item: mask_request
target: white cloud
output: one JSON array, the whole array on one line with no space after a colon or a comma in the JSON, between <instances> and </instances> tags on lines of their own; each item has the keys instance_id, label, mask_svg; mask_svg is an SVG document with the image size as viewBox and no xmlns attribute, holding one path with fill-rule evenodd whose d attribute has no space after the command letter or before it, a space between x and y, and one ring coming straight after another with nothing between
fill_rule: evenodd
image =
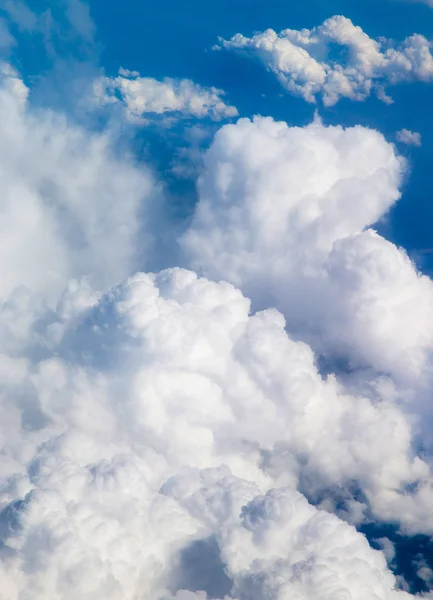
<instances>
[{"instance_id":1,"label":"white cloud","mask_svg":"<svg viewBox=\"0 0 433 600\"><path fill-rule=\"evenodd\" d=\"M204 88L187 79L176 79L166 78L161 81L148 77L140 77L138 73L121 69L118 77L113 78L103 77L95 83L95 94L97 101L103 104L108 104L120 101L124 102L126 114L132 118L140 118L148 116L153 113L159 115L167 113L177 114L183 117L191 117L200 118L209 117L215 121L236 116L238 112L235 107L227 105L222 99L224 91L214 88Z\"/></svg>"},{"instance_id":2,"label":"white cloud","mask_svg":"<svg viewBox=\"0 0 433 600\"><path fill-rule=\"evenodd\" d=\"M0 63L0 80L5 93L4 96L6 99L8 94L12 103L16 102L18 109L25 109L26 107L29 91L26 85L24 84L17 71L8 64L3 62L4 63Z\"/></svg>"},{"instance_id":3,"label":"white cloud","mask_svg":"<svg viewBox=\"0 0 433 600\"><path fill-rule=\"evenodd\" d=\"M375 540L376 542L381 548L388 563L388 564L392 563L395 558L396 553L395 546L388 537L384 537Z\"/></svg>"},{"instance_id":4,"label":"white cloud","mask_svg":"<svg viewBox=\"0 0 433 600\"><path fill-rule=\"evenodd\" d=\"M3 64L0 94L0 107L3 117L0 124L0 156L2 176L2 217L0 227L0 261L2 265L0 296L6 298L17 286L24 285L33 291L41 291L45 296L56 297L70 278L92 277L94 286L103 288L123 279L137 268L137 236L141 236L144 252L151 252L151 234L144 236L141 230L157 211L161 195L151 173L146 167L136 168L129 158L120 159L116 156L113 141L108 134L91 133L69 123L65 117L49 111L37 111L27 104L27 88L11 68Z\"/></svg>"},{"instance_id":5,"label":"white cloud","mask_svg":"<svg viewBox=\"0 0 433 600\"><path fill-rule=\"evenodd\" d=\"M386 568L384 556L369 547L367 541L352 528L334 516L313 507L299 494L289 489L273 489L263 496L245 486L243 482L209 470L199 474L200 480L194 483L194 493L190 494L191 474L170 486L170 491L182 504L207 523L211 515L219 524L218 542L227 571L235 583L230 598L272 599L295 598L299 600L345 597L356 599L373 597L400 600L413 598L407 594L393 590L395 579ZM240 513L232 510L233 505L237 508L242 505ZM219 486L215 485L219 474Z\"/></svg>"},{"instance_id":6,"label":"white cloud","mask_svg":"<svg viewBox=\"0 0 433 600\"><path fill-rule=\"evenodd\" d=\"M295 598L299 600L330 600L337 597L359 600L370 598L403 600L411 597L404 592L393 591L395 580L385 567L385 560L382 554L369 548L368 543L354 529L328 513L318 511L307 503L303 497L288 490L273 490L264 496L255 498L243 508L241 525L230 529L224 552L229 556L229 566L235 573L235 594L242 598ZM342 567L338 570L334 570L335 563ZM339 542L336 546L332 541L338 538Z\"/></svg>"},{"instance_id":7,"label":"white cloud","mask_svg":"<svg viewBox=\"0 0 433 600\"><path fill-rule=\"evenodd\" d=\"M252 298L255 307L277 306L286 316L288 329L299 339L307 340L329 361L344 360L350 369L358 369L348 381L355 394L362 392L374 398L381 397L392 403L412 399L405 409L410 415L409 420L428 431L430 421L427 389L430 384L430 360L433 344L433 282L418 272L405 253L368 228L387 211L398 198L398 188L404 165L392 146L377 132L363 128L326 127L317 121L305 128L292 128L269 119L243 120L220 129L205 159L205 169L199 183L200 200L193 220L181 243L191 266L214 279L224 278L237 285ZM413 465L420 478L413 495L396 494L393 499L389 489L400 487L389 480L389 488L368 484L364 490L376 513L385 519L401 521L409 528L424 527L432 485L429 476L417 459ZM310 480L315 481L327 468L342 472L337 450L326 468L318 466ZM392 418L397 438L411 446L411 435ZM373 472L404 479L403 471L370 467ZM367 412L356 417L357 427L362 428ZM367 459L367 446L360 445L358 454ZM364 476L359 473L353 478L360 484ZM339 410L332 410L334 420ZM303 431L298 423L295 430ZM428 433L424 432L429 447Z\"/></svg>"},{"instance_id":8,"label":"white cloud","mask_svg":"<svg viewBox=\"0 0 433 600\"><path fill-rule=\"evenodd\" d=\"M325 106L332 106L342 98L360 101L364 100L374 91L381 101L392 102L391 98L384 92L384 86L411 81L433 81L433 59L430 42L421 35L415 34L405 39L399 46L382 37L379 42L371 38L359 27L354 25L348 18L341 16L334 16L313 30L303 29L299 31L288 29L282 31L278 34L270 28L249 38L238 33L229 40L221 39L219 48L242 51L248 56L256 57L271 71L275 74L280 82L287 91L315 104L320 96ZM343 56L335 50L335 46L340 46Z\"/></svg>"},{"instance_id":9,"label":"white cloud","mask_svg":"<svg viewBox=\"0 0 433 600\"><path fill-rule=\"evenodd\" d=\"M0 169L2 177L0 247L0 596L8 600L134 600L205 600L209 598L277 600L353 599L408 600L414 597L399 591L383 555L371 549L364 536L338 517L309 504L302 493L354 524L374 515L400 524L405 531L433 533L431 453L416 454L423 411L418 386L426 382L432 341L432 281L417 273L405 253L367 228L396 203L405 163L379 133L362 128L325 127L317 120L306 128L290 128L271 119L242 120L219 131L208 154L199 187L200 204L181 246L191 264L217 279L229 279L253 296L253 304L230 283L202 278L192 271L177 268L128 277L139 266L148 264L155 251L153 238L165 233L159 218L160 189L147 167L116 151L114 138L78 127L53 111L35 110L19 75L4 67L0 84ZM303 339L320 351L372 368L372 376L321 376L313 349ZM287 318L273 308L255 313L255 306L278 305ZM412 405L402 404L412 394Z\"/></svg>"},{"instance_id":10,"label":"white cloud","mask_svg":"<svg viewBox=\"0 0 433 600\"><path fill-rule=\"evenodd\" d=\"M256 307L276 306L285 313L290 331L314 344L317 350L346 357L356 365L373 366L376 370L417 377L422 370L433 342L432 316L433 285L428 278L419 276L404 253L376 234L365 230L385 214L399 197L399 186L405 163L378 132L362 128L325 127L317 120L306 128L298 128L260 118L252 122L246 119L221 128L205 158L205 169L198 188L200 199L191 227L184 236L181 243L193 268L215 279L224 278L239 286L253 300Z\"/></svg>"},{"instance_id":11,"label":"white cloud","mask_svg":"<svg viewBox=\"0 0 433 600\"><path fill-rule=\"evenodd\" d=\"M402 129L396 133L396 140L401 143L418 147L422 146L421 145L421 136L419 132L413 132L407 129Z\"/></svg>"},{"instance_id":12,"label":"white cloud","mask_svg":"<svg viewBox=\"0 0 433 600\"><path fill-rule=\"evenodd\" d=\"M417 478L428 467L410 459L408 449L409 426L397 407L346 394L333 378L324 381L317 372L310 348L287 337L282 316L273 310L250 316L248 300L231 285L197 278L193 272L176 269L153 275L138 274L99 300L92 309L67 314L60 307L54 312L33 314L23 302L10 302L4 323L16 322L23 311L31 322L26 335L17 340L16 331L3 330L2 349L14 347L14 353L0 360L1 382L0 540L2 589L9 599L133 599L138 592L151 600L168 597L182 586L196 593L199 578L189 553L196 543L213 538L217 544L213 554L202 556L203 566L214 571L213 593L220 590L232 597L280 598L283 588L303 600L343 594L362 599L375 591L379 598L407 598L393 590L395 582L382 555L372 550L362 535L336 517L311 507L295 489L300 480L311 478L317 486L343 483L346 477L358 479L367 491L379 487L393 504L401 479Z\"/></svg>"}]
</instances>

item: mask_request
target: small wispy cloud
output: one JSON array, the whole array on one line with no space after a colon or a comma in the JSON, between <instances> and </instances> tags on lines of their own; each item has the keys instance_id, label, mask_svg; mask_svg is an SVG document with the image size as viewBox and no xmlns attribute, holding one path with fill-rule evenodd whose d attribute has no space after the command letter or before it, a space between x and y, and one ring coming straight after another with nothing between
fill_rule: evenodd
<instances>
[{"instance_id":1,"label":"small wispy cloud","mask_svg":"<svg viewBox=\"0 0 433 600\"><path fill-rule=\"evenodd\" d=\"M396 133L396 140L401 143L408 145L419 147L421 146L421 134L418 132L413 132L404 128Z\"/></svg>"}]
</instances>

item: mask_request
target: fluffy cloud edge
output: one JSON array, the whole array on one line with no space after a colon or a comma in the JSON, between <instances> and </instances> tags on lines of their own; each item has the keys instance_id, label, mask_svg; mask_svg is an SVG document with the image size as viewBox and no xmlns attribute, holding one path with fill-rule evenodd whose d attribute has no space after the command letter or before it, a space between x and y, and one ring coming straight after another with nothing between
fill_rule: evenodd
<instances>
[{"instance_id":1,"label":"fluffy cloud edge","mask_svg":"<svg viewBox=\"0 0 433 600\"><path fill-rule=\"evenodd\" d=\"M94 91L96 101L101 105L122 102L124 106L127 118L144 121L152 115L168 115L179 116L183 118L210 118L214 122L239 116L236 108L225 103L223 99L224 91L213 87L209 88L203 87L188 79L165 78L160 81L150 77L140 77L138 72L125 70L121 68L117 77L103 77L95 82Z\"/></svg>"},{"instance_id":2,"label":"fluffy cloud edge","mask_svg":"<svg viewBox=\"0 0 433 600\"><path fill-rule=\"evenodd\" d=\"M369 37L359 26L355 26L349 18L338 15L328 19L316 28L297 30L286 29L278 33L271 29L255 34L250 38L238 33L228 40L221 38L215 49L235 50L257 59L263 63L265 67L276 75L281 84L288 92L301 97L308 102L315 103L320 96L325 106L333 106L343 98L362 102L374 92L379 99L390 104L393 99L384 91L387 85L418 80L426 82L433 80L433 59L430 42L423 35L415 34L408 37L398 46L391 41L381 37L380 42ZM345 65L332 57L332 45L338 45L348 50L348 57Z\"/></svg>"}]
</instances>

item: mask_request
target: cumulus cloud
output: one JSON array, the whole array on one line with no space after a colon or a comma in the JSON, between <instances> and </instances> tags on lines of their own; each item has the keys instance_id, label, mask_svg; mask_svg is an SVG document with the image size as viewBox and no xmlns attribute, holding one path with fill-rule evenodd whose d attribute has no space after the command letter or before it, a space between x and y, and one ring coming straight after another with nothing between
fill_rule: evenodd
<instances>
[{"instance_id":1,"label":"cumulus cloud","mask_svg":"<svg viewBox=\"0 0 433 600\"><path fill-rule=\"evenodd\" d=\"M399 45L382 37L379 42L371 38L359 27L343 16L335 16L328 19L321 25L313 29L292 30L287 29L277 33L271 29L256 34L249 38L238 33L229 40L220 39L219 48L238 51L258 59L272 72L287 91L303 98L308 102L316 103L319 96L325 106L332 106L342 98L360 101L365 100L374 91L379 99L388 103L393 101L384 90L386 86L404 82L419 81L428 82L433 80L433 59L430 42L423 35L415 34L408 37Z\"/></svg>"},{"instance_id":2,"label":"cumulus cloud","mask_svg":"<svg viewBox=\"0 0 433 600\"><path fill-rule=\"evenodd\" d=\"M433 533L431 455L422 426L423 409L419 389L428 379L432 335L432 281L417 272L405 253L369 229L397 200L405 163L379 133L365 128L326 127L318 120L302 129L260 118L221 128L206 156L195 217L181 240L179 261L191 267L133 273L163 256L164 217L160 215L161 189L148 167L117 151L112 134L85 130L54 111L36 110L25 85L13 69L4 65L0 81L1 244L0 331L0 597L10 600L134 600L243 600L410 599L387 566L384 553L373 550L353 525L377 518L398 524L406 533ZM419 576L429 582L429 557L418 561ZM348 361L346 372L331 373L339 359ZM119 77L135 81L140 77L122 72ZM86 18L79 7L74 19Z\"/></svg>"},{"instance_id":3,"label":"cumulus cloud","mask_svg":"<svg viewBox=\"0 0 433 600\"><path fill-rule=\"evenodd\" d=\"M416 427L429 429L429 411L430 359L433 343L432 316L433 282L418 272L405 253L368 228L384 214L399 197L398 188L405 164L378 132L362 128L325 127L317 120L306 128L289 128L286 124L260 118L252 122L245 119L222 128L205 158L205 170L199 182L199 203L190 228L182 238L181 243L190 265L211 278L230 280L253 299L254 307L276 306L285 314L288 329L299 339L307 340L325 360L331 370L342 364L346 373L353 371L352 380L356 390L399 404L405 398L410 402L404 411L423 416ZM387 492L374 484L366 494L375 511L387 520L405 522L407 527L423 528L432 487L428 470L416 459L413 467L420 470L414 494L397 493L392 500L389 491L400 486L391 483ZM400 443L406 438L408 457L416 449L395 420L391 428L398 427ZM337 452L331 463L339 470ZM355 420L361 428L364 417L358 416ZM380 474L392 474L387 466ZM353 478L359 483L362 477L358 474ZM317 473L310 480L318 482Z\"/></svg>"},{"instance_id":4,"label":"cumulus cloud","mask_svg":"<svg viewBox=\"0 0 433 600\"><path fill-rule=\"evenodd\" d=\"M43 292L45 296L57 297L70 278L91 277L96 287L102 289L122 280L137 268L137 241L146 225L156 215L161 194L152 174L146 167L136 168L132 160L119 158L109 135L92 133L70 123L64 116L48 111L36 111L27 102L28 90L19 77L9 66L3 65L1 74L0 107L3 116L0 126L0 149L2 176L2 207L0 257L2 268L0 295L4 299L16 288L23 285L32 290ZM152 251L143 238L143 252Z\"/></svg>"},{"instance_id":5,"label":"cumulus cloud","mask_svg":"<svg viewBox=\"0 0 433 600\"><path fill-rule=\"evenodd\" d=\"M282 598L287 592L299 598L367 597L374 592L378 598L407 598L397 590L383 555L371 549L363 536L335 516L312 507L295 489L302 477L323 478L325 486L346 476L364 480L365 486L385 488L391 501L401 477L419 476L426 466L406 460L408 425L397 409L386 402L379 405L346 394L333 377L325 380L318 374L311 349L287 336L282 316L273 310L251 315L249 301L230 284L200 279L191 271L175 269L155 274L138 274L81 311L70 290L50 317L40 310L10 357L2 355L1 434L1 577L7 598L96 598L129 599L139 593L149 599L194 597L201 589L212 597ZM198 554L210 574L200 579L195 559ZM2 343L14 341L15 331L4 331ZM21 305L9 307L8 319L20 314ZM77 308L72 315L62 308L70 302ZM371 467L382 463L381 474Z\"/></svg>"},{"instance_id":6,"label":"cumulus cloud","mask_svg":"<svg viewBox=\"0 0 433 600\"><path fill-rule=\"evenodd\" d=\"M351 527L343 523L334 516L317 510L308 504L302 496L287 490L273 490L264 496L255 498L243 508L241 526L229 532L228 548L224 550L230 557L230 565L236 573L235 590L241 598L295 598L300 600L342 598L349 597L355 600L373 597L400 600L411 597L403 592L394 591L395 580L385 567L385 560L382 554L371 550L367 542ZM338 571L334 571L332 565L339 563L343 567ZM338 538L340 544L334 545L332 540Z\"/></svg>"},{"instance_id":7,"label":"cumulus cloud","mask_svg":"<svg viewBox=\"0 0 433 600\"><path fill-rule=\"evenodd\" d=\"M399 185L406 165L378 132L364 128L325 127L318 119L306 128L289 127L269 119L258 118L251 122L245 119L221 128L205 158L205 169L198 186L200 200L191 226L181 241L189 265L212 278L225 278L241 288L254 302L256 307L276 306L285 314L290 331L313 344L318 351L348 358L354 366L371 366L380 371L399 375L418 376L423 370L433 341L432 316L433 286L430 279L417 273L406 253L368 229L387 212L399 197Z\"/></svg>"},{"instance_id":8,"label":"cumulus cloud","mask_svg":"<svg viewBox=\"0 0 433 600\"><path fill-rule=\"evenodd\" d=\"M121 69L118 77L113 78L105 77L98 80L95 85L95 96L97 101L102 104L116 103L120 101L124 103L125 111L130 118L142 118L152 114L161 115L167 113L187 117L203 118L208 117L215 121L237 116L238 112L236 108L225 103L222 98L225 92L215 88L204 88L188 79L178 79L166 78L161 81L148 77L140 77L138 73Z\"/></svg>"},{"instance_id":9,"label":"cumulus cloud","mask_svg":"<svg viewBox=\"0 0 433 600\"><path fill-rule=\"evenodd\" d=\"M396 133L396 140L401 143L408 145L419 147L421 146L421 136L419 132L413 132L407 129L402 129Z\"/></svg>"}]
</instances>

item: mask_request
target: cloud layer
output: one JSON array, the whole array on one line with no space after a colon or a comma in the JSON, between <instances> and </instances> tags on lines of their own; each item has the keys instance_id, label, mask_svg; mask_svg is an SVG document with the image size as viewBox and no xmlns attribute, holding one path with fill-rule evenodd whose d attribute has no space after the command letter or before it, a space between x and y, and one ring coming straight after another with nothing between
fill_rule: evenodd
<instances>
[{"instance_id":1,"label":"cloud layer","mask_svg":"<svg viewBox=\"0 0 433 600\"><path fill-rule=\"evenodd\" d=\"M423 35L415 34L407 38L399 45L384 38L379 41L372 39L359 27L343 16L333 16L317 28L297 30L285 29L278 34L272 28L248 38L238 33L229 40L220 39L219 48L238 51L260 60L266 68L275 74L282 85L289 92L303 98L308 102L316 103L319 97L325 106L335 105L342 98L360 101L365 100L373 92L384 102L393 102L384 89L389 85L414 81L428 82L433 80L433 59L430 42Z\"/></svg>"},{"instance_id":2,"label":"cloud layer","mask_svg":"<svg viewBox=\"0 0 433 600\"><path fill-rule=\"evenodd\" d=\"M429 325L432 288L430 280L419 276L403 252L373 232L364 230L381 218L399 197L399 185L406 165L378 132L364 128L325 127L317 120L305 128L292 128L268 118L257 118L253 121L245 119L221 129L205 158L205 171L199 182L199 202L192 225L181 241L191 266L210 277L229 279L253 299L256 307L276 306L285 313L290 331L324 345L323 350L349 357L354 363L371 365L379 370L418 373L422 365L422 351L430 346L433 333Z\"/></svg>"}]
</instances>

